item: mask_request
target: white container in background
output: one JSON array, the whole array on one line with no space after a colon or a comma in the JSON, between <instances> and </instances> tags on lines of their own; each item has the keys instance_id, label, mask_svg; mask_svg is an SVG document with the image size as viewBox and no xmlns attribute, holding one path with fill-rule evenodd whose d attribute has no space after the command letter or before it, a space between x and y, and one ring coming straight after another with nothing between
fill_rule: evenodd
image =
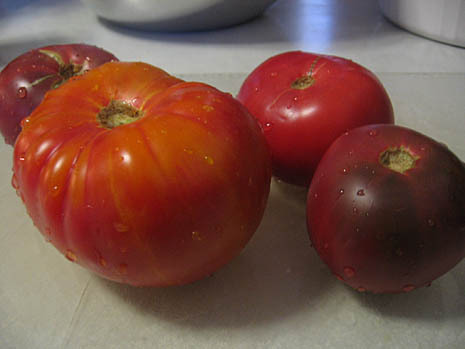
<instances>
[{"instance_id":1,"label":"white container in background","mask_svg":"<svg viewBox=\"0 0 465 349\"><path fill-rule=\"evenodd\" d=\"M380 7L385 16L393 22L406 29L412 32L432 39L451 44L465 47L465 0L379 0Z\"/></svg>"},{"instance_id":2,"label":"white container in background","mask_svg":"<svg viewBox=\"0 0 465 349\"><path fill-rule=\"evenodd\" d=\"M124 26L157 31L189 31L213 29L235 25L253 18L264 12L275 0L81 0L100 17L107 20Z\"/></svg>"}]
</instances>

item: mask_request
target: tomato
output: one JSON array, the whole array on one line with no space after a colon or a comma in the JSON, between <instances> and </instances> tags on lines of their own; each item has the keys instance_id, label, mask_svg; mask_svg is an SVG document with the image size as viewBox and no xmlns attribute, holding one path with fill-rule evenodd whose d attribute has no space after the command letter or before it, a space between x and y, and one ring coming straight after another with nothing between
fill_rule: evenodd
<instances>
[{"instance_id":1,"label":"tomato","mask_svg":"<svg viewBox=\"0 0 465 349\"><path fill-rule=\"evenodd\" d=\"M113 62L105 64L69 81L46 95L45 99L22 123L23 128L15 145L13 185L23 199L28 212L40 232L67 258L109 279L134 285L161 286L183 284L194 281L211 274L229 261L242 250L259 225L266 205L271 180L271 161L267 144L259 125L241 104L230 95L202 83L184 82L155 67L144 63Z\"/></svg>"},{"instance_id":2,"label":"tomato","mask_svg":"<svg viewBox=\"0 0 465 349\"><path fill-rule=\"evenodd\" d=\"M352 130L338 138L326 152L315 173L308 193L307 220L310 238L318 254L340 280L361 291L367 290L377 293L391 293L406 292L429 284L455 266L465 255L465 165L445 146L422 134L400 126L390 125L369 125Z\"/></svg>"},{"instance_id":3,"label":"tomato","mask_svg":"<svg viewBox=\"0 0 465 349\"><path fill-rule=\"evenodd\" d=\"M261 64L245 79L237 97L259 121L263 128L272 153L273 172L276 177L293 184L307 186L324 152L337 137L349 129L368 124L394 122L393 110L388 94L376 76L365 68L347 59L298 51L293 51L280 54L270 58Z\"/></svg>"},{"instance_id":4,"label":"tomato","mask_svg":"<svg viewBox=\"0 0 465 349\"><path fill-rule=\"evenodd\" d=\"M116 57L110 53L98 47L82 44L59 45L47 46L29 51L21 55L9 63L0 74L0 130L7 144L13 145L20 131L20 122L24 117L28 116L41 101L48 90L55 88L67 80L72 76L81 74L108 61L117 61Z\"/></svg>"}]
</instances>

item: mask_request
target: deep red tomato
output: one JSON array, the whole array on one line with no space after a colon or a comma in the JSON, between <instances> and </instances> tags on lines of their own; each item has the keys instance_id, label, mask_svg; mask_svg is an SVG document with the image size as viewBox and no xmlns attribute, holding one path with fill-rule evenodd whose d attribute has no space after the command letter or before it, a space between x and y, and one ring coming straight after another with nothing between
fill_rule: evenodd
<instances>
[{"instance_id":1,"label":"deep red tomato","mask_svg":"<svg viewBox=\"0 0 465 349\"><path fill-rule=\"evenodd\" d=\"M456 265L465 255L465 166L448 148L426 136L412 130L392 125L371 125L352 130L338 138L324 155L314 175L308 195L307 220L311 241L322 259L341 280L361 291L367 290L377 293L390 293L405 292L427 285Z\"/></svg>"},{"instance_id":2,"label":"deep red tomato","mask_svg":"<svg viewBox=\"0 0 465 349\"><path fill-rule=\"evenodd\" d=\"M393 110L387 93L376 76L363 67L347 59L298 51L293 51L274 56L259 65L245 80L237 97L259 121L263 128L272 153L273 174L287 182L299 185L308 185L319 161L325 151L336 138L349 129L368 124L394 122Z\"/></svg>"},{"instance_id":3,"label":"deep red tomato","mask_svg":"<svg viewBox=\"0 0 465 349\"><path fill-rule=\"evenodd\" d=\"M114 62L102 65L48 93L43 101L23 123L23 128L15 145L13 185L17 188L35 225L50 242L70 260L78 263L109 279L135 285L161 286L187 283L211 274L240 252L259 225L267 202L271 175L271 161L266 141L258 124L242 105L230 95L202 83L184 82L148 64Z\"/></svg>"},{"instance_id":4,"label":"deep red tomato","mask_svg":"<svg viewBox=\"0 0 465 349\"><path fill-rule=\"evenodd\" d=\"M20 131L20 121L31 113L42 100L46 92L60 85L72 76L81 74L108 61L117 61L116 57L110 53L98 47L82 44L68 44L48 46L32 50L21 55L9 63L0 74L0 130L7 144L13 145Z\"/></svg>"}]
</instances>

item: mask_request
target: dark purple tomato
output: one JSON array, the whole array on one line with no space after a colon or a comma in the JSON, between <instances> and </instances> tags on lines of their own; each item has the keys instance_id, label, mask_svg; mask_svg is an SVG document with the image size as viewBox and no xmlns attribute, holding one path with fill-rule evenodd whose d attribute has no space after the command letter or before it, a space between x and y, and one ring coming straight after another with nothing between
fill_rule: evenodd
<instances>
[{"instance_id":1,"label":"dark purple tomato","mask_svg":"<svg viewBox=\"0 0 465 349\"><path fill-rule=\"evenodd\" d=\"M391 125L369 125L349 131L337 139L324 155L315 173L308 193L307 212L307 222L311 241L322 259L339 279L358 290L379 293L393 293L410 291L416 288L428 285L434 280L448 271L461 261L465 254L465 166L445 145L417 132L403 127Z\"/></svg>"},{"instance_id":2,"label":"dark purple tomato","mask_svg":"<svg viewBox=\"0 0 465 349\"><path fill-rule=\"evenodd\" d=\"M4 68L0 74L0 130L7 144L13 145L21 129L20 122L33 111L42 100L46 92L59 86L73 76L81 74L106 62L118 60L114 55L100 48L84 44L66 44L49 46L31 50L17 57Z\"/></svg>"}]
</instances>

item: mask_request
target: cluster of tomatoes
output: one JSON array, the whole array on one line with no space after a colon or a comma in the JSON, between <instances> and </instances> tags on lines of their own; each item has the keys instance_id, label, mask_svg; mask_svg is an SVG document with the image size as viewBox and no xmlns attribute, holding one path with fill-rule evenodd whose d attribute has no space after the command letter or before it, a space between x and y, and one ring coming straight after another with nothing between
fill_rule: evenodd
<instances>
[{"instance_id":1,"label":"cluster of tomatoes","mask_svg":"<svg viewBox=\"0 0 465 349\"><path fill-rule=\"evenodd\" d=\"M37 228L67 258L109 279L134 285L161 286L189 283L211 274L227 263L243 249L260 224L266 207L272 175L286 182L308 188L307 219L310 238L318 254L340 280L361 291L382 292L402 292L426 285L455 266L465 256L465 165L443 145L413 130L394 125L393 109L388 95L376 76L362 66L343 58L300 52L288 52L272 57L258 66L245 80L236 98L204 83L182 81L149 64L118 61L112 54L93 46L76 44L51 46L30 51L13 60L0 74L0 129L7 143L14 146L13 185Z\"/></svg>"}]
</instances>

